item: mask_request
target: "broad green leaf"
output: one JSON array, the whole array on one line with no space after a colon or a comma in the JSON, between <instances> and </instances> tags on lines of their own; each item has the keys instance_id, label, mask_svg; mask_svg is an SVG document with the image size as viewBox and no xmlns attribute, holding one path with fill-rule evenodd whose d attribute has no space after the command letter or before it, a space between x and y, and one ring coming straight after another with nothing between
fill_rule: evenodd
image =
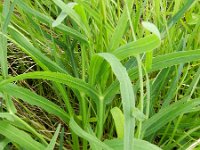
<instances>
[{"instance_id":1,"label":"broad green leaf","mask_svg":"<svg viewBox=\"0 0 200 150\"><path fill-rule=\"evenodd\" d=\"M200 60L200 50L190 50L192 51L175 52L159 56L158 56L154 58L153 59L152 69L148 71L149 73L152 72L159 70L176 65L189 62L198 61ZM117 80L111 84L104 93L105 101L107 104L111 102L115 94L118 93L119 89L119 83ZM138 75L137 69L135 66L133 69L129 70L129 75L131 79L132 80L133 80L137 79Z\"/></svg>"},{"instance_id":2,"label":"broad green leaf","mask_svg":"<svg viewBox=\"0 0 200 150\"><path fill-rule=\"evenodd\" d=\"M96 137L93 135L88 133L79 127L79 125L75 122L73 118L71 118L70 121L69 125L71 129L72 129L74 133L83 138L87 140L95 145L99 147L100 150L102 149L107 150L112 150L109 146L102 142Z\"/></svg>"},{"instance_id":3,"label":"broad green leaf","mask_svg":"<svg viewBox=\"0 0 200 150\"><path fill-rule=\"evenodd\" d=\"M69 117L67 113L58 106L52 102L43 97L36 94L32 92L25 88L10 84L6 84L6 85L0 87L0 91L2 91L16 98L19 98L28 103L32 105L35 105L42 108L47 111L47 112L55 115L61 118L63 121L68 122L69 122Z\"/></svg>"},{"instance_id":4,"label":"broad green leaf","mask_svg":"<svg viewBox=\"0 0 200 150\"><path fill-rule=\"evenodd\" d=\"M149 36L139 39L136 41L128 43L118 48L112 52L119 60L122 60L131 56L135 56L142 53L151 51L159 46L161 42L159 38L155 35L149 35ZM93 56L94 58L93 57L91 61L90 72L90 80L89 80L92 85L96 82L94 81L99 81L99 78L101 78L103 73L107 72L109 68L109 66L101 59L95 56Z\"/></svg>"},{"instance_id":5,"label":"broad green leaf","mask_svg":"<svg viewBox=\"0 0 200 150\"><path fill-rule=\"evenodd\" d=\"M158 36L157 37L161 40L161 36L159 31L157 27L152 23L148 22L142 22L143 27L145 28L154 34ZM150 51L146 53L145 64L147 71L149 71L152 67L152 63L153 53L154 52Z\"/></svg>"},{"instance_id":6,"label":"broad green leaf","mask_svg":"<svg viewBox=\"0 0 200 150\"><path fill-rule=\"evenodd\" d=\"M146 137L154 133L155 133L165 125L169 122L171 121L180 115L194 108L200 104L200 98L192 99L188 101L188 97L186 97L170 105L169 106L162 109L156 114L147 120L143 123L143 128L142 133L143 131L143 136Z\"/></svg>"},{"instance_id":7,"label":"broad green leaf","mask_svg":"<svg viewBox=\"0 0 200 150\"><path fill-rule=\"evenodd\" d=\"M54 150L54 149L56 142L57 139L60 131L61 125L60 123L57 128L55 133L54 134L54 135L51 140L50 143L45 150Z\"/></svg>"},{"instance_id":8,"label":"broad green leaf","mask_svg":"<svg viewBox=\"0 0 200 150\"><path fill-rule=\"evenodd\" d=\"M112 52L115 56L121 60L125 59L126 58L131 56L135 56L142 53L146 52L151 51L156 48L160 46L161 41L160 40L157 36L158 35L152 34L154 35L150 35L136 41L131 42L124 45L118 48L114 51Z\"/></svg>"},{"instance_id":9,"label":"broad green leaf","mask_svg":"<svg viewBox=\"0 0 200 150\"><path fill-rule=\"evenodd\" d=\"M45 148L45 146L34 140L30 135L25 132L21 130L20 130L9 123L10 122L4 121L0 121L0 134L4 135L7 138L13 142L18 144L19 145L24 149L35 150L44 150Z\"/></svg>"},{"instance_id":10,"label":"broad green leaf","mask_svg":"<svg viewBox=\"0 0 200 150\"><path fill-rule=\"evenodd\" d=\"M133 142L134 142L133 149L136 150L161 150L161 148L157 147L157 146L146 141L138 139L134 139ZM120 139L113 139L111 140L105 140L104 143L105 143L111 147L114 149L112 150L122 150L123 148L123 141Z\"/></svg>"},{"instance_id":11,"label":"broad green leaf","mask_svg":"<svg viewBox=\"0 0 200 150\"><path fill-rule=\"evenodd\" d=\"M83 80L76 78L73 77L67 74L60 73L56 72L42 71L35 71L37 72L32 72L24 74L19 75L15 77L12 77L8 79L4 80L0 82L0 88L1 86L14 81L28 79L42 79L49 80L64 84L70 87L71 88L76 89L81 92L85 93L92 98L93 98L92 101L93 99L96 103L99 98L98 92L91 86L83 81Z\"/></svg>"},{"instance_id":12,"label":"broad green leaf","mask_svg":"<svg viewBox=\"0 0 200 150\"><path fill-rule=\"evenodd\" d=\"M152 23L144 21L143 20L142 24L144 28L145 28L154 34L161 40L161 36L159 31L157 27Z\"/></svg>"},{"instance_id":13,"label":"broad green leaf","mask_svg":"<svg viewBox=\"0 0 200 150\"><path fill-rule=\"evenodd\" d=\"M127 72L126 69L114 55L107 53L100 53L98 55L104 58L111 66L112 70L119 81L120 83L120 89L122 100L124 116L124 150L128 149L131 150L133 146L133 142L132 140L134 137L135 119L131 115L131 113L133 109L135 106L135 100L134 93L133 91L131 82Z\"/></svg>"},{"instance_id":14,"label":"broad green leaf","mask_svg":"<svg viewBox=\"0 0 200 150\"><path fill-rule=\"evenodd\" d=\"M51 25L52 24L54 20L51 18L33 9L27 5L21 0L17 0L19 1L17 4L19 7L23 9L23 11L29 15L31 15L35 17L42 22L47 23L49 25ZM87 42L87 38L83 35L77 31L73 29L62 24L60 24L60 25L56 27L56 28L60 30L64 33L66 33L72 36L76 39L78 39L84 42Z\"/></svg>"},{"instance_id":15,"label":"broad green leaf","mask_svg":"<svg viewBox=\"0 0 200 150\"><path fill-rule=\"evenodd\" d=\"M13 114L6 112L1 112L0 114L0 118L9 120L10 121L14 121L15 119L14 114Z\"/></svg>"},{"instance_id":16,"label":"broad green leaf","mask_svg":"<svg viewBox=\"0 0 200 150\"><path fill-rule=\"evenodd\" d=\"M117 107L115 107L110 110L113 118L114 120L116 130L117 134L117 136L120 140L121 139L124 137L124 115L121 110Z\"/></svg>"},{"instance_id":17,"label":"broad green leaf","mask_svg":"<svg viewBox=\"0 0 200 150\"><path fill-rule=\"evenodd\" d=\"M159 56L158 56L153 59L152 70L151 68L150 72L165 68L175 65L183 63L186 63L200 60L200 49L196 50L185 51L175 52Z\"/></svg>"}]
</instances>

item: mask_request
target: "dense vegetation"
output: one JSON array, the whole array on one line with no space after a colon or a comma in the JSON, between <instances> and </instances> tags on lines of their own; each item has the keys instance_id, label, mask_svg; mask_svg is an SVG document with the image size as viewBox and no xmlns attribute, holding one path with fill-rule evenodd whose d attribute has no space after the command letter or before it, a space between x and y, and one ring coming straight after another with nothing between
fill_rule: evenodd
<instances>
[{"instance_id":1,"label":"dense vegetation","mask_svg":"<svg viewBox=\"0 0 200 150\"><path fill-rule=\"evenodd\" d=\"M200 59L200 2L196 0L76 0L72 1L64 0L0 0L0 64L1 68L0 85L0 149L22 149L26 150L63 149L84 149L145 150L197 149L200 142Z\"/></svg>"}]
</instances>

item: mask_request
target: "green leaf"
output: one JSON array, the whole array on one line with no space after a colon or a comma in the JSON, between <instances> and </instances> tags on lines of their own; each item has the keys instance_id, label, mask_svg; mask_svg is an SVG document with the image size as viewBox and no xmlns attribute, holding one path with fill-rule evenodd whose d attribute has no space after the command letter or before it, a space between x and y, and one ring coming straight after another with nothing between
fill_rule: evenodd
<instances>
[{"instance_id":1,"label":"green leaf","mask_svg":"<svg viewBox=\"0 0 200 150\"><path fill-rule=\"evenodd\" d=\"M43 136L35 131L35 129L34 129L30 126L24 121L20 118L14 114L5 112L1 112L0 114L0 118L5 119L11 122L9 123L13 125L14 125L14 126L27 131L38 137L45 145L47 144L43 137Z\"/></svg>"},{"instance_id":2,"label":"green leaf","mask_svg":"<svg viewBox=\"0 0 200 150\"><path fill-rule=\"evenodd\" d=\"M143 113L137 108L133 108L132 115L133 116L140 121L144 121L146 118L147 117L143 114L145 113Z\"/></svg>"},{"instance_id":3,"label":"green leaf","mask_svg":"<svg viewBox=\"0 0 200 150\"><path fill-rule=\"evenodd\" d=\"M120 139L122 139L124 136L124 115L121 110L117 107L115 107L110 110L113 118L114 120L115 125L117 133L117 137Z\"/></svg>"},{"instance_id":4,"label":"green leaf","mask_svg":"<svg viewBox=\"0 0 200 150\"><path fill-rule=\"evenodd\" d=\"M191 51L187 51L175 52L163 55L158 56L154 58L153 59L152 70L151 68L148 72L150 73L159 70L176 65L183 63L191 62L200 60L200 50L189 50ZM115 94L118 93L119 89L119 83L117 80L111 84L104 93L105 101L105 103L109 103L112 101ZM137 68L135 67L130 70L129 71L129 75L131 79L132 80L137 79L138 75Z\"/></svg>"},{"instance_id":5,"label":"green leaf","mask_svg":"<svg viewBox=\"0 0 200 150\"><path fill-rule=\"evenodd\" d=\"M18 129L9 123L10 122L4 121L0 121L0 134L4 135L7 138L13 142L18 144L19 145L23 148L26 149L28 148L30 150L44 150L45 148L45 146L34 140L30 135L23 131Z\"/></svg>"},{"instance_id":6,"label":"green leaf","mask_svg":"<svg viewBox=\"0 0 200 150\"><path fill-rule=\"evenodd\" d=\"M70 6L65 4L63 1L59 0L53 0L54 3L62 9L62 12L64 12L70 16L71 18L72 19L81 27L86 34L87 35L89 34L82 20L81 21L81 17L76 13L77 12L73 10Z\"/></svg>"},{"instance_id":7,"label":"green leaf","mask_svg":"<svg viewBox=\"0 0 200 150\"><path fill-rule=\"evenodd\" d=\"M57 128L55 133L54 134L53 138L51 139L50 143L46 149L44 150L54 150L54 149L56 142L56 141L58 137L61 126L61 124L59 124Z\"/></svg>"},{"instance_id":8,"label":"green leaf","mask_svg":"<svg viewBox=\"0 0 200 150\"><path fill-rule=\"evenodd\" d=\"M68 15L69 14L64 11L62 11L55 21L52 23L52 27L55 27L61 24L61 23ZM66 4L69 8L73 9L74 6L78 4L74 2L68 2L70 3Z\"/></svg>"},{"instance_id":9,"label":"green leaf","mask_svg":"<svg viewBox=\"0 0 200 150\"><path fill-rule=\"evenodd\" d=\"M42 71L35 71L37 72L32 72L16 76L17 77L12 77L8 79L6 79L0 82L0 88L1 86L14 81L28 79L42 79L49 80L64 84L74 89L76 89L81 92L85 93L92 98L93 98L94 102L97 102L98 98L99 100L99 95L97 91L91 86L83 81L83 80L76 78L73 77L67 74L60 73L56 72Z\"/></svg>"},{"instance_id":10,"label":"green leaf","mask_svg":"<svg viewBox=\"0 0 200 150\"><path fill-rule=\"evenodd\" d=\"M62 68L45 55L39 50L33 46L29 40L15 28L11 26L10 26L8 31L12 38L11 40L21 48L24 52L32 57L35 62L39 64L42 69L46 70L56 71L66 73L68 72Z\"/></svg>"},{"instance_id":11,"label":"green leaf","mask_svg":"<svg viewBox=\"0 0 200 150\"><path fill-rule=\"evenodd\" d=\"M124 8L122 15L120 17L116 27L115 28L113 32L112 37L111 37L108 51L112 51L116 49L120 44L122 40L122 38L126 30L128 21L128 13L127 15L128 10L127 9L131 10L132 9L131 5L132 7L134 0L130 0L126 2L128 3L127 4L128 8Z\"/></svg>"},{"instance_id":12,"label":"green leaf","mask_svg":"<svg viewBox=\"0 0 200 150\"><path fill-rule=\"evenodd\" d=\"M155 145L143 140L138 139L134 139L133 142L134 142L133 149L136 150L161 150L161 148L160 148ZM105 140L104 143L105 143L111 147L115 150L122 150L123 148L123 141L120 139L114 139L110 140Z\"/></svg>"},{"instance_id":13,"label":"green leaf","mask_svg":"<svg viewBox=\"0 0 200 150\"><path fill-rule=\"evenodd\" d=\"M45 15L33 9L27 5L21 0L18 0L17 6L18 5L21 9L22 7L23 11L29 15L36 17L36 18L42 22L49 24L47 25L52 25L53 21L53 19L48 16ZM87 38L83 35L77 31L71 28L64 25L65 24L60 24L60 25L56 27L58 29L64 33L66 33L70 35L76 39L78 39L84 42L87 42Z\"/></svg>"},{"instance_id":14,"label":"green leaf","mask_svg":"<svg viewBox=\"0 0 200 150\"><path fill-rule=\"evenodd\" d=\"M159 31L157 27L152 23L144 21L143 20L142 24L144 28L145 28L154 34L158 36L157 37L161 40L161 36Z\"/></svg>"},{"instance_id":15,"label":"green leaf","mask_svg":"<svg viewBox=\"0 0 200 150\"><path fill-rule=\"evenodd\" d=\"M3 3L3 11L1 15L2 15L2 22L0 22L0 25L2 30L2 34L0 36L0 63L1 73L3 77L3 78L7 78L8 74L8 62L7 57L8 59L7 52L7 46L8 42L7 41L7 37L6 39L7 34L8 25L9 25L11 17L12 16L15 5L17 2L17 0L13 0L15 1L11 4L9 0L8 0ZM17 112L17 111L14 104L12 100L9 96L5 94L3 98L4 98L6 105L8 111L13 113L13 114ZM2 36L5 35L6 35L6 36Z\"/></svg>"},{"instance_id":16,"label":"green leaf","mask_svg":"<svg viewBox=\"0 0 200 150\"><path fill-rule=\"evenodd\" d=\"M125 67L124 67L116 57L111 54L107 53L100 53L98 55L104 58L111 66L112 70L119 81L120 83L120 89L122 100L124 115L125 120L124 123L124 149L127 150L125 149L131 150L133 146L133 142L132 140L134 137L135 119L131 115L131 113L133 109L135 106L135 100L134 93L133 91L131 82Z\"/></svg>"},{"instance_id":17,"label":"green leaf","mask_svg":"<svg viewBox=\"0 0 200 150\"><path fill-rule=\"evenodd\" d=\"M25 88L10 84L6 84L6 85L0 87L0 91L2 91L16 98L19 98L28 103L32 105L35 105L40 107L47 111L47 112L55 115L61 118L63 121L68 122L69 122L69 117L65 111L63 110L58 106L52 102L43 97L36 94L32 92Z\"/></svg>"},{"instance_id":18,"label":"green leaf","mask_svg":"<svg viewBox=\"0 0 200 150\"><path fill-rule=\"evenodd\" d=\"M165 37L166 33L167 35L167 30L169 30L172 26L176 24L179 19L181 19L181 17L183 17L185 12L186 12L195 1L196 0L187 0L189 1L184 1L186 2L184 6L169 20L167 24L168 25L168 29L166 30L167 29L163 29L163 31L161 33L162 38Z\"/></svg>"},{"instance_id":19,"label":"green leaf","mask_svg":"<svg viewBox=\"0 0 200 150\"><path fill-rule=\"evenodd\" d=\"M4 138L1 142L0 140L0 150L4 150L7 145L11 142L8 138Z\"/></svg>"},{"instance_id":20,"label":"green leaf","mask_svg":"<svg viewBox=\"0 0 200 150\"><path fill-rule=\"evenodd\" d=\"M88 133L79 127L79 125L75 122L73 118L71 118L70 121L69 125L71 129L72 129L74 133L83 138L87 140L95 145L99 147L99 149L112 150L109 146L102 142L96 137L93 135Z\"/></svg>"},{"instance_id":21,"label":"green leaf","mask_svg":"<svg viewBox=\"0 0 200 150\"><path fill-rule=\"evenodd\" d=\"M186 97L170 105L169 106L162 109L156 114L147 120L143 123L143 127L142 131L145 138L146 137L154 133L155 133L165 125L169 122L171 121L180 115L192 109L200 104L200 98L198 98L187 101L188 99L188 97Z\"/></svg>"},{"instance_id":22,"label":"green leaf","mask_svg":"<svg viewBox=\"0 0 200 150\"><path fill-rule=\"evenodd\" d=\"M169 67L175 65L183 63L191 62L200 60L200 49L197 50L183 51L171 53L155 57L153 60L152 69L151 68L150 72L158 70Z\"/></svg>"},{"instance_id":23,"label":"green leaf","mask_svg":"<svg viewBox=\"0 0 200 150\"><path fill-rule=\"evenodd\" d=\"M142 53L146 52L151 51L156 48L160 46L161 41L160 40L157 36L158 35L152 34L154 35L150 35L140 39L139 40L128 43L118 48L114 51L112 52L115 56L121 60L125 59L126 58L131 56L135 56Z\"/></svg>"}]
</instances>

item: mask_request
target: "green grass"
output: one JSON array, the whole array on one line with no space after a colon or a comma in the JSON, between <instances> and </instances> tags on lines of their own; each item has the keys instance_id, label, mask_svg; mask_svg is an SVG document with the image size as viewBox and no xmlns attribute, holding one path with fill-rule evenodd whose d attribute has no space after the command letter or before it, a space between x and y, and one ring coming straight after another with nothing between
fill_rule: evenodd
<instances>
[{"instance_id":1,"label":"green grass","mask_svg":"<svg viewBox=\"0 0 200 150\"><path fill-rule=\"evenodd\" d=\"M73 1L63 0L50 0L46 1L38 0L7 0L0 2L0 74L0 149L25 149L42 150L91 149L98 150L105 149L114 150L181 149L198 149L200 136L199 132L200 90L200 4L198 0L157 0L153 1L127 0L93 0L87 1L79 0Z\"/></svg>"}]
</instances>

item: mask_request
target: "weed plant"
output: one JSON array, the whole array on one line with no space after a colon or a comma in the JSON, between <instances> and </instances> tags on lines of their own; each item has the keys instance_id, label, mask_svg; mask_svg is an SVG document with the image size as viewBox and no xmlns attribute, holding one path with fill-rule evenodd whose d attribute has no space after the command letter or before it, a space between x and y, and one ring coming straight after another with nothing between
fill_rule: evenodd
<instances>
[{"instance_id":1,"label":"weed plant","mask_svg":"<svg viewBox=\"0 0 200 150\"><path fill-rule=\"evenodd\" d=\"M55 149L64 150L68 149L119 150L155 150L164 149L168 150L175 149L186 150L198 149L200 138L200 122L199 118L200 100L200 2L196 0L86 0L5 0L0 2L0 64L1 68L0 85L0 149L51 150Z\"/></svg>"}]
</instances>

